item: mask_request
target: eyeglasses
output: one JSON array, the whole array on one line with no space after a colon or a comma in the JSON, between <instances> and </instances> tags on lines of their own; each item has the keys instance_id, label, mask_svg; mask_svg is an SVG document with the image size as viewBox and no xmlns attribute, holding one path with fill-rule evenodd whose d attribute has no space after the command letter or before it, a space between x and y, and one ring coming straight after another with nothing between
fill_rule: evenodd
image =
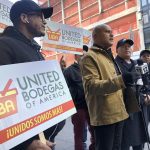
<instances>
[{"instance_id":1,"label":"eyeglasses","mask_svg":"<svg viewBox=\"0 0 150 150\"><path fill-rule=\"evenodd\" d=\"M34 12L30 12L32 13L27 13L27 15L32 16L37 16L41 18L43 22L44 20L45 22L45 19L42 13Z\"/></svg>"}]
</instances>

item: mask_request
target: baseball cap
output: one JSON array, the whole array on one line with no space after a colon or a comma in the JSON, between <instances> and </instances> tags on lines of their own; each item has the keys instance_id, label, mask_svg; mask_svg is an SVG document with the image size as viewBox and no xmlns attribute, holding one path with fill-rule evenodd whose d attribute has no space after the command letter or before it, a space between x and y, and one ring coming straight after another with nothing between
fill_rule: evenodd
<instances>
[{"instance_id":1,"label":"baseball cap","mask_svg":"<svg viewBox=\"0 0 150 150\"><path fill-rule=\"evenodd\" d=\"M146 53L150 54L150 50L142 50L140 53L140 57Z\"/></svg>"},{"instance_id":2,"label":"baseball cap","mask_svg":"<svg viewBox=\"0 0 150 150\"><path fill-rule=\"evenodd\" d=\"M132 46L134 43L131 39L122 39L118 41L116 48L117 49L122 46L126 43L127 43Z\"/></svg>"},{"instance_id":3,"label":"baseball cap","mask_svg":"<svg viewBox=\"0 0 150 150\"><path fill-rule=\"evenodd\" d=\"M44 16L45 19L50 18L53 13L53 7L42 8L37 4L33 1L31 0L19 0L21 1L16 1L18 2L14 3L10 10L10 19L12 22L16 22L14 21L19 18L22 12L23 13L38 12L42 12Z\"/></svg>"}]
</instances>

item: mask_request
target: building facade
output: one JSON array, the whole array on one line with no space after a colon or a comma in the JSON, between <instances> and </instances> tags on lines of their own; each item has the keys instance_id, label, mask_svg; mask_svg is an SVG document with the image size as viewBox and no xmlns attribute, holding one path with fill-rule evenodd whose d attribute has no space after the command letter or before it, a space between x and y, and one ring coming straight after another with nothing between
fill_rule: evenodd
<instances>
[{"instance_id":1,"label":"building facade","mask_svg":"<svg viewBox=\"0 0 150 150\"><path fill-rule=\"evenodd\" d=\"M96 26L100 24L106 23L106 24L110 25L113 30L114 36L114 44L112 48L112 49L115 55L116 45L117 41L123 38L132 38L135 43L133 48L134 52L138 51L144 48L144 38L142 26L142 20L140 8L140 1L138 0L39 0L39 4L43 6L48 6L46 5L53 6L54 8L54 12L52 17L51 20L60 23L68 24L74 26L84 28L88 30L91 30Z\"/></svg>"},{"instance_id":2,"label":"building facade","mask_svg":"<svg viewBox=\"0 0 150 150\"><path fill-rule=\"evenodd\" d=\"M144 37L145 47L146 49L150 49L150 0L141 0L141 9L143 21L143 25Z\"/></svg>"}]
</instances>

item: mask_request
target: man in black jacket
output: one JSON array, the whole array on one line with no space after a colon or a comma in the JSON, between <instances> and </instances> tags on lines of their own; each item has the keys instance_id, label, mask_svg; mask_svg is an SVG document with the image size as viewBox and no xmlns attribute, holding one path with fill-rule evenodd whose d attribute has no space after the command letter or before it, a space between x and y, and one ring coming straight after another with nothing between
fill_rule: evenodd
<instances>
[{"instance_id":1,"label":"man in black jacket","mask_svg":"<svg viewBox=\"0 0 150 150\"><path fill-rule=\"evenodd\" d=\"M150 50L142 50L140 53L140 58L143 62L148 64L150 66ZM149 67L149 68L150 68L150 67Z\"/></svg>"},{"instance_id":2,"label":"man in black jacket","mask_svg":"<svg viewBox=\"0 0 150 150\"><path fill-rule=\"evenodd\" d=\"M84 140L84 132L85 124L88 123L89 130L91 135L91 145L89 146L89 150L95 150L94 145L94 135L92 127L90 125L90 121L89 116L85 99L85 97L82 80L79 64L80 60L82 59L82 55L75 55L75 60L74 64L73 64L64 70L64 75L68 86L74 102L75 106L78 112L71 117L74 128L74 136L75 146L75 150L85 150L84 147L83 138Z\"/></svg>"},{"instance_id":3,"label":"man in black jacket","mask_svg":"<svg viewBox=\"0 0 150 150\"><path fill-rule=\"evenodd\" d=\"M45 8L41 8L34 2L30 0L23 0L21 1L17 1L12 7L10 11L10 20L12 21L13 25L14 26L11 26L7 27L1 35L0 40L0 65L4 65L20 63L36 61L44 60L44 59L40 52L40 46L35 42L33 38L36 37L40 37L45 35L45 26L46 24L45 19L50 17L51 16L53 12L53 8L51 7ZM14 148L12 149L19 150L26 150L24 149L33 150L41 149L44 150L51 150L51 147L55 146L54 145L54 144L48 141L45 145L38 139L38 135L22 143Z\"/></svg>"},{"instance_id":4,"label":"man in black jacket","mask_svg":"<svg viewBox=\"0 0 150 150\"><path fill-rule=\"evenodd\" d=\"M134 150L141 150L143 149L143 145L147 140L146 135L143 118L141 112L136 112L134 113L130 113L129 115L130 117L124 122L123 133L122 142L122 146L121 150L129 150L131 145L133 149ZM115 60L119 66L123 75L126 74L132 74L133 76L135 75L137 79L138 79L137 75L135 71L135 67L136 63L135 61L131 59L132 49L132 45L135 43L130 39L122 39L118 41L116 49L117 53ZM131 101L132 97L128 97L128 102L129 101ZM126 96L127 89L125 89L124 93ZM127 97L125 97L125 102L127 98ZM131 105L131 102L130 103Z\"/></svg>"}]
</instances>

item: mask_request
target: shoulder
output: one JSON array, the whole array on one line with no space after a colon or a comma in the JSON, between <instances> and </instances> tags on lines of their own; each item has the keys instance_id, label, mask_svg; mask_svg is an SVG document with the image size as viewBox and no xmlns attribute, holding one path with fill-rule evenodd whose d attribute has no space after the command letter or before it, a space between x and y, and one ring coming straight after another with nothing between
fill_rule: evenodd
<instances>
[{"instance_id":1,"label":"shoulder","mask_svg":"<svg viewBox=\"0 0 150 150\"><path fill-rule=\"evenodd\" d=\"M134 64L135 66L137 64L137 60L135 60L131 59L131 60Z\"/></svg>"},{"instance_id":2,"label":"shoulder","mask_svg":"<svg viewBox=\"0 0 150 150\"><path fill-rule=\"evenodd\" d=\"M72 69L72 65L68 66L70 67L65 68L63 72L65 75L70 73Z\"/></svg>"},{"instance_id":3,"label":"shoulder","mask_svg":"<svg viewBox=\"0 0 150 150\"><path fill-rule=\"evenodd\" d=\"M96 53L96 52L91 49L82 57L82 59L80 60L84 61L90 58L92 59L93 58L98 55Z\"/></svg>"},{"instance_id":4,"label":"shoulder","mask_svg":"<svg viewBox=\"0 0 150 150\"><path fill-rule=\"evenodd\" d=\"M1 45L0 51L7 50L5 49L10 49L12 47L10 45L14 44L13 43L12 39L8 37L2 36L0 38L0 47Z\"/></svg>"},{"instance_id":5,"label":"shoulder","mask_svg":"<svg viewBox=\"0 0 150 150\"><path fill-rule=\"evenodd\" d=\"M7 45L11 46L9 45L15 45L13 44L18 43L17 40L11 37L3 36L1 36L0 39L0 44L3 45L9 46Z\"/></svg>"},{"instance_id":6,"label":"shoulder","mask_svg":"<svg viewBox=\"0 0 150 150\"><path fill-rule=\"evenodd\" d=\"M102 59L104 58L102 58L103 54L100 54L102 53L97 50L96 51L92 49L90 49L82 58L80 63L81 67L83 64L86 64L93 63L91 64L95 63L94 64L98 62Z\"/></svg>"},{"instance_id":7,"label":"shoulder","mask_svg":"<svg viewBox=\"0 0 150 150\"><path fill-rule=\"evenodd\" d=\"M14 38L6 36L0 36L0 40L14 40Z\"/></svg>"}]
</instances>

